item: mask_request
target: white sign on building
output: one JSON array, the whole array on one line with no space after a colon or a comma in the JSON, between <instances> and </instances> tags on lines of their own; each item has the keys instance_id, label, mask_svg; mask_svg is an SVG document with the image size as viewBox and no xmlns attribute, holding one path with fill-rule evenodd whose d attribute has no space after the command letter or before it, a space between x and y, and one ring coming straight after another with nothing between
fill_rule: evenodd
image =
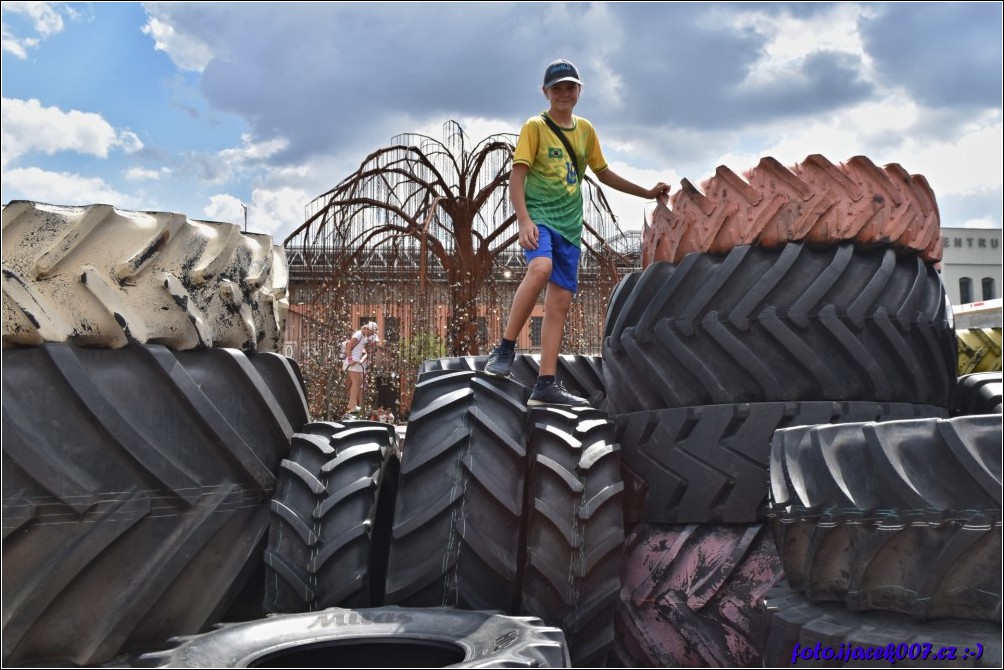
<instances>
[{"instance_id":1,"label":"white sign on building","mask_svg":"<svg viewBox=\"0 0 1004 670\"><path fill-rule=\"evenodd\" d=\"M944 248L941 273L944 286L952 304L957 305L1001 298L1002 270L1004 263L1002 255L1002 230L998 228L943 228L942 235Z\"/></svg>"}]
</instances>

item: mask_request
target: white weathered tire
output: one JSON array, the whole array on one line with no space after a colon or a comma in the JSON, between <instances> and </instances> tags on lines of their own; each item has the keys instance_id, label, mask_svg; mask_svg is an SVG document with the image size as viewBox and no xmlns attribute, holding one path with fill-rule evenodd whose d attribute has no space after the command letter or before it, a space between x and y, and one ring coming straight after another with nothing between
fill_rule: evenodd
<instances>
[{"instance_id":1,"label":"white weathered tire","mask_svg":"<svg viewBox=\"0 0 1004 670\"><path fill-rule=\"evenodd\" d=\"M288 276L284 248L273 244L270 235L244 233L234 224L190 220L181 214L126 211L108 205L60 206L16 200L4 207L2 217L3 346L38 345L47 342L63 342L105 348L120 348L130 344L162 344L177 350L210 347L238 348L248 352L279 351L288 303Z\"/></svg>"},{"instance_id":2,"label":"white weathered tire","mask_svg":"<svg viewBox=\"0 0 1004 670\"><path fill-rule=\"evenodd\" d=\"M570 667L567 646L561 629L547 626L536 617L511 617L492 612L431 608L380 607L367 609L329 609L312 613L279 615L260 620L228 625L201 635L171 639L170 649L141 655L126 667L220 668L229 667L453 667L461 668L538 667Z\"/></svg>"}]
</instances>

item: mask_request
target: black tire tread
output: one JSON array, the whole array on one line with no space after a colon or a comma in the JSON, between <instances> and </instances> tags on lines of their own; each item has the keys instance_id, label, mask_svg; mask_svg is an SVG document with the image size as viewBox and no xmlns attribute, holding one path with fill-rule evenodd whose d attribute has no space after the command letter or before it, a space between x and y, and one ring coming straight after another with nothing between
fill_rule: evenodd
<instances>
[{"instance_id":1,"label":"black tire tread","mask_svg":"<svg viewBox=\"0 0 1004 670\"><path fill-rule=\"evenodd\" d=\"M958 416L980 414L1002 413L1002 395L1004 395L1004 373L998 372L979 372L961 376L958 380L958 391L952 416Z\"/></svg>"},{"instance_id":2,"label":"black tire tread","mask_svg":"<svg viewBox=\"0 0 1004 670\"><path fill-rule=\"evenodd\" d=\"M748 403L675 408L625 414L617 417L617 437L621 445L627 501L625 507L628 523L755 523L767 521L768 488L763 484L768 478L771 438L775 430L792 426L947 416L945 408L897 403L807 401L799 402Z\"/></svg>"},{"instance_id":3,"label":"black tire tread","mask_svg":"<svg viewBox=\"0 0 1004 670\"><path fill-rule=\"evenodd\" d=\"M999 414L963 417L793 428L776 431L771 450L772 528L789 583L813 600L841 600L852 610L876 609L907 614L919 619L948 618L1001 621L1001 576L985 568L999 559L1001 551L1001 423Z\"/></svg>"},{"instance_id":4,"label":"black tire tread","mask_svg":"<svg viewBox=\"0 0 1004 670\"><path fill-rule=\"evenodd\" d=\"M430 376L417 384L407 431L407 446L403 454L388 567L386 602L411 606L451 606L469 609L496 609L508 612L515 611L527 454L521 440L528 390L514 381L495 379L464 371Z\"/></svg>"},{"instance_id":5,"label":"black tire tread","mask_svg":"<svg viewBox=\"0 0 1004 670\"><path fill-rule=\"evenodd\" d=\"M613 615L619 590L620 561L623 542L623 485L620 474L620 450L614 439L614 428L605 413L596 410L544 407L529 410L527 444L530 463L527 515L526 566L521 586L521 613L537 616L565 631L574 664L582 667L603 665L614 640Z\"/></svg>"},{"instance_id":6,"label":"black tire tread","mask_svg":"<svg viewBox=\"0 0 1004 670\"><path fill-rule=\"evenodd\" d=\"M196 352L173 352L160 345L135 345L118 350L84 349L58 342L32 348L3 351L3 481L5 518L16 518L17 528L3 543L4 618L3 653L4 663L61 662L89 664L107 661L122 650L148 647L170 635L195 632L215 622L243 584L244 566L259 562L279 460L289 450L290 418L306 410L279 400L297 395L289 390L272 392L245 353L219 348ZM142 567L142 573L122 580L122 566ZM300 380L287 377L285 384L298 385ZM45 420L39 420L39 408L45 408ZM95 612L107 613L96 622Z\"/></svg>"},{"instance_id":7,"label":"black tire tread","mask_svg":"<svg viewBox=\"0 0 1004 670\"><path fill-rule=\"evenodd\" d=\"M602 372L602 357L596 356L563 354L558 357L556 373L556 380L562 382L568 391L575 395L589 400L592 406L602 410L605 406L605 391ZM440 370L461 370L482 372L489 356L483 355L426 360L419 368L419 382ZM540 354L517 354L513 363L511 378L524 386L533 387L539 374Z\"/></svg>"},{"instance_id":8,"label":"black tire tread","mask_svg":"<svg viewBox=\"0 0 1004 670\"><path fill-rule=\"evenodd\" d=\"M368 607L381 604L383 584L373 582L374 564L385 560L373 552L379 493L388 460L397 453L396 434L388 424L364 421L310 423L293 436L290 457L283 460L276 493L271 503L272 517L269 545L265 555L266 571L265 610L271 613L313 611L333 606Z\"/></svg>"},{"instance_id":9,"label":"black tire tread","mask_svg":"<svg viewBox=\"0 0 1004 670\"><path fill-rule=\"evenodd\" d=\"M691 253L677 265L653 263L642 274L622 306L603 348L605 388L614 414L671 407L746 402L841 400L895 402L950 407L956 358L954 335L947 318L943 287L936 271L918 258L897 256L893 249L860 250L846 244L814 251L803 244L787 244L776 251L740 246L724 257Z\"/></svg>"}]
</instances>

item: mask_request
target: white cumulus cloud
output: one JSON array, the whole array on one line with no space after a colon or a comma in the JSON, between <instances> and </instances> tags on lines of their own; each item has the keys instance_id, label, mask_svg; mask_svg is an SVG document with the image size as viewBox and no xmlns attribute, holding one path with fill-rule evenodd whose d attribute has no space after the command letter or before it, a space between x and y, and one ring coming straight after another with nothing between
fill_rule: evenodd
<instances>
[{"instance_id":1,"label":"white cumulus cloud","mask_svg":"<svg viewBox=\"0 0 1004 670\"><path fill-rule=\"evenodd\" d=\"M143 33L149 35L154 39L155 49L166 53L180 70L202 72L206 66L213 58L213 54L209 46L189 33L178 33L171 24L156 17L151 17L146 25L142 28Z\"/></svg>"},{"instance_id":2,"label":"white cumulus cloud","mask_svg":"<svg viewBox=\"0 0 1004 670\"><path fill-rule=\"evenodd\" d=\"M247 232L263 233L272 235L274 244L281 244L287 235L304 222L304 205L311 196L301 189L290 187L258 188L253 190L250 203L246 203L231 194L219 194L211 196L208 203L201 212L211 220L236 223L244 227L244 213L243 206L247 204Z\"/></svg>"},{"instance_id":3,"label":"white cumulus cloud","mask_svg":"<svg viewBox=\"0 0 1004 670\"><path fill-rule=\"evenodd\" d=\"M127 169L124 173L124 177L130 181L158 180L163 176L169 176L173 171L169 168L162 168L158 170L154 170L146 168L135 167Z\"/></svg>"},{"instance_id":4,"label":"white cumulus cloud","mask_svg":"<svg viewBox=\"0 0 1004 670\"><path fill-rule=\"evenodd\" d=\"M130 208L138 206L132 198L117 191L100 178L79 176L74 174L52 172L33 167L15 169L4 172L5 187L11 192L11 200L29 200L51 204L70 205L110 204L117 207Z\"/></svg>"},{"instance_id":5,"label":"white cumulus cloud","mask_svg":"<svg viewBox=\"0 0 1004 670\"><path fill-rule=\"evenodd\" d=\"M252 193L252 202L248 214L249 231L271 234L275 243L281 244L286 236L304 222L304 206L313 196L301 189L292 187L281 187L276 189L255 189Z\"/></svg>"},{"instance_id":6,"label":"white cumulus cloud","mask_svg":"<svg viewBox=\"0 0 1004 670\"><path fill-rule=\"evenodd\" d=\"M28 50L38 46L42 40L63 30L64 24L60 10L71 16L76 16L74 12L61 3L33 2L2 2L2 9L3 19L2 24L2 50L9 53L22 60L26 59ZM18 15L28 20L36 36L28 36L18 35L16 29L6 20L9 14Z\"/></svg>"},{"instance_id":7,"label":"white cumulus cloud","mask_svg":"<svg viewBox=\"0 0 1004 670\"><path fill-rule=\"evenodd\" d=\"M238 165L267 159L288 146L288 140L281 137L254 143L252 136L244 133L241 138L243 144L239 147L222 150L219 156L232 165Z\"/></svg>"},{"instance_id":8,"label":"white cumulus cloud","mask_svg":"<svg viewBox=\"0 0 1004 670\"><path fill-rule=\"evenodd\" d=\"M210 197L210 202L202 209L202 213L209 221L236 223L243 226L244 217L243 204L241 200L229 194L218 194Z\"/></svg>"},{"instance_id":9,"label":"white cumulus cloud","mask_svg":"<svg viewBox=\"0 0 1004 670\"><path fill-rule=\"evenodd\" d=\"M99 114L73 110L65 112L56 107L43 107L37 99L24 100L3 98L2 103L2 128L0 132L0 150L4 167L21 156L34 151L51 154L61 151L72 151L106 158L110 149L120 147L128 153L140 150L144 146L135 134L129 131L118 132Z\"/></svg>"}]
</instances>

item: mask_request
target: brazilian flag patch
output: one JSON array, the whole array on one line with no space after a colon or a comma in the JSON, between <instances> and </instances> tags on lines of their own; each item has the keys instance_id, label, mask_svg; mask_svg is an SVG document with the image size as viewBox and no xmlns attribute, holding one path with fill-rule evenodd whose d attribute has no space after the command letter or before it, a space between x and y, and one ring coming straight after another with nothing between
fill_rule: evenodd
<instances>
[{"instance_id":1,"label":"brazilian flag patch","mask_svg":"<svg viewBox=\"0 0 1004 670\"><path fill-rule=\"evenodd\" d=\"M553 147L548 148L548 157L551 159L563 159L563 152L561 148Z\"/></svg>"}]
</instances>

